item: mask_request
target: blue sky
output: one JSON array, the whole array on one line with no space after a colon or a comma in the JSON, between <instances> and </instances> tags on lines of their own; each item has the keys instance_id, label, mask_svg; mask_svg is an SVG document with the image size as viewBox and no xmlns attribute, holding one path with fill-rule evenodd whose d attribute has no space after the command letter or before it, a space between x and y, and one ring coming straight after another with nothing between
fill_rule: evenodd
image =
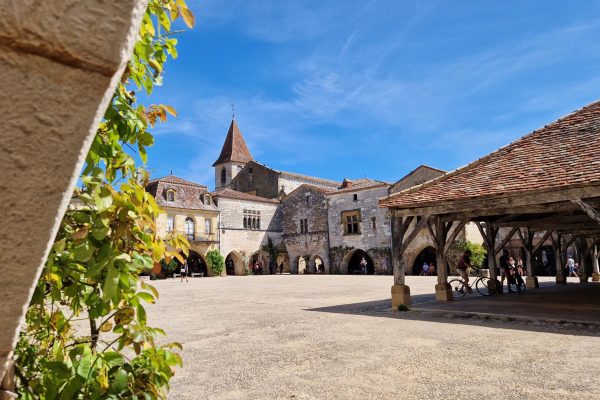
<instances>
[{"instance_id":1,"label":"blue sky","mask_svg":"<svg viewBox=\"0 0 600 400\"><path fill-rule=\"evenodd\" d=\"M334 179L368 177L393 182L423 163L449 171L472 161L600 97L600 1L390 1L212 0L187 0L196 17L196 28L179 35L179 58L167 64L164 84L153 93L153 102L174 105L180 116L155 129L156 143L150 152L148 167L155 178L171 173L213 187L214 173L211 166L218 155L231 120L231 103L235 104L236 120L256 160L277 169Z\"/></svg>"}]
</instances>

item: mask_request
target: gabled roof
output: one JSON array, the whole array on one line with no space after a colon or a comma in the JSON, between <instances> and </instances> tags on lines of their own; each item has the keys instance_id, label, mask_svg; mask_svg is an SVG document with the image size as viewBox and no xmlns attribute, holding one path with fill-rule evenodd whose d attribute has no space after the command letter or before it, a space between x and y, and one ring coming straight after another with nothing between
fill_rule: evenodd
<instances>
[{"instance_id":1,"label":"gabled roof","mask_svg":"<svg viewBox=\"0 0 600 400\"><path fill-rule=\"evenodd\" d=\"M213 167L219 164L232 161L245 163L254 160L235 121L233 118L220 154L217 160L214 162Z\"/></svg>"},{"instance_id":2,"label":"gabled roof","mask_svg":"<svg viewBox=\"0 0 600 400\"><path fill-rule=\"evenodd\" d=\"M146 187L146 191L152 195L160 206L165 207L199 210L203 210L218 211L214 203L206 204L203 202L204 194L208 192L206 186L195 183L178 177L173 175L168 176L156 179L149 182ZM166 193L170 190L174 190L174 201L168 201Z\"/></svg>"},{"instance_id":3,"label":"gabled roof","mask_svg":"<svg viewBox=\"0 0 600 400\"><path fill-rule=\"evenodd\" d=\"M378 188L389 187L391 184L385 182L368 178L362 178L353 180L349 179L345 179L343 185L336 190L328 192L328 195L334 195L338 194L364 190ZM345 182L345 184L349 186L343 186Z\"/></svg>"},{"instance_id":4,"label":"gabled roof","mask_svg":"<svg viewBox=\"0 0 600 400\"><path fill-rule=\"evenodd\" d=\"M514 195L545 190L554 190L591 184L600 185L600 101L597 101L535 131L488 155L465 166L422 184L380 199L380 206L394 208L413 208L494 196Z\"/></svg>"},{"instance_id":5,"label":"gabled roof","mask_svg":"<svg viewBox=\"0 0 600 400\"><path fill-rule=\"evenodd\" d=\"M312 191L318 192L323 194L327 194L331 192L331 189L325 188L321 186L318 186L307 184L306 183L299 186L292 191L283 198L282 201L285 201L292 198L293 197L304 189L308 189Z\"/></svg>"},{"instance_id":6,"label":"gabled roof","mask_svg":"<svg viewBox=\"0 0 600 400\"><path fill-rule=\"evenodd\" d=\"M180 178L174 175L169 175L164 177L158 178L152 180L147 184L151 184L155 182L161 182L185 185L193 186L206 189L207 187L203 185L190 181Z\"/></svg>"},{"instance_id":7,"label":"gabled roof","mask_svg":"<svg viewBox=\"0 0 600 400\"><path fill-rule=\"evenodd\" d=\"M279 200L275 199L271 199L254 195L252 194L241 192L227 188L221 189L216 191L211 194L217 198L225 198L241 200L267 203L278 204Z\"/></svg>"}]
</instances>

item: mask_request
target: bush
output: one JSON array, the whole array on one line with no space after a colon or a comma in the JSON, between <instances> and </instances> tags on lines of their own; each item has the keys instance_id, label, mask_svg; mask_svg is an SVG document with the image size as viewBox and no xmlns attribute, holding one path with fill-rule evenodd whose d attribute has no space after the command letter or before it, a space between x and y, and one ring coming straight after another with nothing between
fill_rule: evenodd
<instances>
[{"instance_id":1,"label":"bush","mask_svg":"<svg viewBox=\"0 0 600 400\"><path fill-rule=\"evenodd\" d=\"M215 250L211 250L207 253L206 260L207 258L207 263L213 275L217 276L221 275L224 269L224 258L218 250L214 249Z\"/></svg>"},{"instance_id":2,"label":"bush","mask_svg":"<svg viewBox=\"0 0 600 400\"><path fill-rule=\"evenodd\" d=\"M455 271L458 263L460 259L466 250L470 250L472 254L471 255L471 265L474 267L480 268L487 254L485 249L482 245L468 241L461 240L457 240L451 245L447 255L447 261L450 266L452 271Z\"/></svg>"}]
</instances>

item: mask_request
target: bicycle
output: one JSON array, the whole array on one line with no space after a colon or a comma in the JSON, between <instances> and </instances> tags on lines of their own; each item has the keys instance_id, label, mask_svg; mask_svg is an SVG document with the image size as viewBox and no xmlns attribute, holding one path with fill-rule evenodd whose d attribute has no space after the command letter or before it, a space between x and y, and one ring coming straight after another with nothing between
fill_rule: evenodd
<instances>
[{"instance_id":1,"label":"bicycle","mask_svg":"<svg viewBox=\"0 0 600 400\"><path fill-rule=\"evenodd\" d=\"M491 279L482 275L481 269L477 268L471 268L477 272L477 277L471 286L471 288L474 286L479 294L484 296L488 296L492 295L489 289L489 282ZM465 283L462 277L458 277L460 278L455 278L449 281L450 286L452 287L453 297L456 298L460 298L472 293L472 289L466 289L465 287Z\"/></svg>"}]
</instances>

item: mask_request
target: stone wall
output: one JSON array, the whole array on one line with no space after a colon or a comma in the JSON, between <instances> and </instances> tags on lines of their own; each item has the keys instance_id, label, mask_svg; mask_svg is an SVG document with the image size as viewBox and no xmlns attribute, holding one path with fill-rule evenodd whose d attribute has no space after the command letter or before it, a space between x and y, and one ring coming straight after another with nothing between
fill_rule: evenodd
<instances>
[{"instance_id":1,"label":"stone wall","mask_svg":"<svg viewBox=\"0 0 600 400\"><path fill-rule=\"evenodd\" d=\"M1 381L18 334L19 327L65 211L67 207L93 137L130 56L147 2L134 0L100 2L93 0L70 1L60 0L49 2L22 0L1 2L0 13L0 85L3 95L0 101L2 113L2 132L0 136L0 169L2 173L2 189L0 193L0 219L3 223L0 229L0 263L2 270L0 277L0 376Z\"/></svg>"},{"instance_id":2,"label":"stone wall","mask_svg":"<svg viewBox=\"0 0 600 400\"><path fill-rule=\"evenodd\" d=\"M390 247L391 233L390 218L386 209L378 208L378 198L388 195L388 187L378 187L378 188L347 191L337 194L328 194L328 219L332 266L334 272L346 273L349 256L353 249L361 249L369 254L375 265L375 273L391 273L392 267L390 255ZM345 234L342 218L343 211L360 210L360 234ZM375 218L375 227L373 227L373 218ZM356 193L357 200L353 200Z\"/></svg>"},{"instance_id":3,"label":"stone wall","mask_svg":"<svg viewBox=\"0 0 600 400\"><path fill-rule=\"evenodd\" d=\"M283 199L282 203L283 227L283 236L285 244L291 263L291 272L295 273L299 272L299 261L301 256L305 259L307 272L316 273L315 261L318 256L323 262L326 274L330 272L328 233L327 202L324 190L307 185L298 188ZM302 220L307 220L307 232L301 232L300 225Z\"/></svg>"},{"instance_id":4,"label":"stone wall","mask_svg":"<svg viewBox=\"0 0 600 400\"><path fill-rule=\"evenodd\" d=\"M243 269L249 261L252 254L263 250L263 246L267 246L268 238L272 240L274 245L280 245L282 234L282 216L279 204L226 198L220 197L218 203L221 213L220 230L220 251L225 258L231 253L234 258L236 275L243 275ZM243 225L244 209L249 210L260 211L261 221L261 229L245 229ZM268 265L268 256L264 255L267 260Z\"/></svg>"},{"instance_id":5,"label":"stone wall","mask_svg":"<svg viewBox=\"0 0 600 400\"><path fill-rule=\"evenodd\" d=\"M425 166L420 166L390 187L389 193L392 194L409 188L413 186L421 184L444 174L445 172Z\"/></svg>"},{"instance_id":6,"label":"stone wall","mask_svg":"<svg viewBox=\"0 0 600 400\"><path fill-rule=\"evenodd\" d=\"M252 161L246 164L238 173L232 182L231 188L238 191L248 193L267 198L276 198L279 192L278 181L279 173L258 163Z\"/></svg>"}]
</instances>

